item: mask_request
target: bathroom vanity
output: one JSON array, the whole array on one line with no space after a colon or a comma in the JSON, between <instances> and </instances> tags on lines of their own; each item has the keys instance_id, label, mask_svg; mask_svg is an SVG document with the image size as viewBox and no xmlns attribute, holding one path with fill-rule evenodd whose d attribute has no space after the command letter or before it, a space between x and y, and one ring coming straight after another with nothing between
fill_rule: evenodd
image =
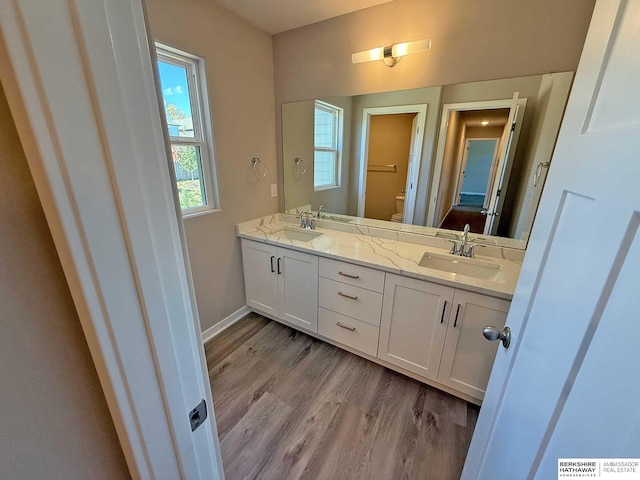
<instances>
[{"instance_id":1,"label":"bathroom vanity","mask_svg":"<svg viewBox=\"0 0 640 480\"><path fill-rule=\"evenodd\" d=\"M492 325L501 329L504 325L524 252L498 246L484 246L474 259L450 255L450 240L434 236L373 227L343 222L320 220L315 222L315 229L302 229L293 215L277 214L237 225L237 233L241 240L247 305L256 312L380 364L477 404L482 401L495 355L499 344L487 341L482 334L483 326Z\"/></svg>"}]
</instances>

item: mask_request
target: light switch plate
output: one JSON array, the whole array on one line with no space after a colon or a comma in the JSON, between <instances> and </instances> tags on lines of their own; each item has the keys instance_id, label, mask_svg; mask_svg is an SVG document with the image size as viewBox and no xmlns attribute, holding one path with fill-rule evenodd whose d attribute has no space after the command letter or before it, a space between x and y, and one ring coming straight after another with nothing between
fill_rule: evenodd
<instances>
[{"instance_id":1,"label":"light switch plate","mask_svg":"<svg viewBox=\"0 0 640 480\"><path fill-rule=\"evenodd\" d=\"M277 184L271 184L271 197L273 198L277 197Z\"/></svg>"}]
</instances>

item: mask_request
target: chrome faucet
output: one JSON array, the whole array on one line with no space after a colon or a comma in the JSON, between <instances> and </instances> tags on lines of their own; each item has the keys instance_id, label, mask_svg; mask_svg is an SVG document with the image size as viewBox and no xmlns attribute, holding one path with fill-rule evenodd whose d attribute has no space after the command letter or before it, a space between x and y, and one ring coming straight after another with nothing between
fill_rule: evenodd
<instances>
[{"instance_id":1,"label":"chrome faucet","mask_svg":"<svg viewBox=\"0 0 640 480\"><path fill-rule=\"evenodd\" d=\"M460 248L460 252L462 256L468 256L464 254L467 250L468 237L468 233L470 228L470 224L465 224L463 231L462 239Z\"/></svg>"},{"instance_id":2,"label":"chrome faucet","mask_svg":"<svg viewBox=\"0 0 640 480\"><path fill-rule=\"evenodd\" d=\"M300 227L306 229L315 229L314 221L312 212L308 211L304 211L297 215L297 218L301 218L301 222Z\"/></svg>"},{"instance_id":3,"label":"chrome faucet","mask_svg":"<svg viewBox=\"0 0 640 480\"><path fill-rule=\"evenodd\" d=\"M317 218L322 218L321 212L322 214L322 212L326 213L326 209L323 204L318 207L317 214Z\"/></svg>"},{"instance_id":4,"label":"chrome faucet","mask_svg":"<svg viewBox=\"0 0 640 480\"><path fill-rule=\"evenodd\" d=\"M468 245L468 236L470 225L466 224L464 228L462 236L460 246L455 240L450 240L452 243L452 247L449 253L455 255L471 258L475 257L475 247L478 245Z\"/></svg>"}]
</instances>

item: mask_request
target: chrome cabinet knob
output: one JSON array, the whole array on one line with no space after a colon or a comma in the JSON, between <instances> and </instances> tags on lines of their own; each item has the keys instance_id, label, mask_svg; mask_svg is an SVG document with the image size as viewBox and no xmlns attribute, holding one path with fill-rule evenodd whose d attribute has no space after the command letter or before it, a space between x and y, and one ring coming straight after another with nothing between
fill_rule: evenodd
<instances>
[{"instance_id":1,"label":"chrome cabinet knob","mask_svg":"<svg viewBox=\"0 0 640 480\"><path fill-rule=\"evenodd\" d=\"M508 348L510 344L511 338L511 329L508 327L506 327L501 331L494 326L486 326L483 330L483 334L486 339L490 341L501 340L504 348Z\"/></svg>"}]
</instances>

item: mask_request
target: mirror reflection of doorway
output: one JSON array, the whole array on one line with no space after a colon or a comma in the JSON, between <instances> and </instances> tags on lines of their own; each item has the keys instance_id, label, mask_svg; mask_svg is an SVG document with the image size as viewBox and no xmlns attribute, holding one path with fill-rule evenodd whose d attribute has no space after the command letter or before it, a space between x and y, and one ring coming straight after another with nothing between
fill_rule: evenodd
<instances>
[{"instance_id":1,"label":"mirror reflection of doorway","mask_svg":"<svg viewBox=\"0 0 640 480\"><path fill-rule=\"evenodd\" d=\"M363 108L363 115L360 172L360 187L358 191L358 216L373 219L406 223L412 223L415 209L417 184L420 167L427 109L427 104L413 104L382 107Z\"/></svg>"},{"instance_id":2,"label":"mirror reflection of doorway","mask_svg":"<svg viewBox=\"0 0 640 480\"><path fill-rule=\"evenodd\" d=\"M495 163L497 156L497 151L499 138L493 138L491 139L467 139L464 152L460 185L457 195L457 206L463 206L487 208L488 198L487 194L491 187L492 174L495 170Z\"/></svg>"},{"instance_id":3,"label":"mirror reflection of doorway","mask_svg":"<svg viewBox=\"0 0 640 480\"><path fill-rule=\"evenodd\" d=\"M513 99L445 105L443 109L443 129L440 140L442 146L438 151L432 189L434 193L427 224L449 230L461 230L469 223L471 232L481 234L493 234L497 229L501 207L505 194L503 186L507 186L515 149L510 147L517 144L520 122L527 99L519 99L516 92Z\"/></svg>"},{"instance_id":4,"label":"mirror reflection of doorway","mask_svg":"<svg viewBox=\"0 0 640 480\"><path fill-rule=\"evenodd\" d=\"M365 218L404 222L404 205L411 153L412 135L417 117L416 113L376 115L371 117L369 127L367 176L366 181Z\"/></svg>"}]
</instances>

